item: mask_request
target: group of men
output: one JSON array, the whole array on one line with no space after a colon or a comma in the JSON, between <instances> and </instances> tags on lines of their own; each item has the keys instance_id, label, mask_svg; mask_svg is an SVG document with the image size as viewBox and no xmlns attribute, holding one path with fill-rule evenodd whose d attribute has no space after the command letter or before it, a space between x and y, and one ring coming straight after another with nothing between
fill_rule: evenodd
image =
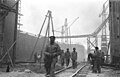
<instances>
[{"instance_id":1,"label":"group of men","mask_svg":"<svg viewBox=\"0 0 120 77\"><path fill-rule=\"evenodd\" d=\"M92 67L92 72L95 73L101 73L101 66L104 62L104 54L105 53L101 52L101 49L100 51L98 47L95 47L95 50L93 54L91 53L88 54L88 61L91 63Z\"/></svg>"},{"instance_id":2,"label":"group of men","mask_svg":"<svg viewBox=\"0 0 120 77\"><path fill-rule=\"evenodd\" d=\"M77 65L77 55L76 48L73 48L73 52L71 54L68 47L66 52L63 51L65 50L62 50L62 52L60 56L61 67L62 65L63 67L65 62L66 64L66 66L67 68L70 62L70 58L72 61L72 65L73 69L75 69Z\"/></svg>"},{"instance_id":3,"label":"group of men","mask_svg":"<svg viewBox=\"0 0 120 77\"><path fill-rule=\"evenodd\" d=\"M58 56L60 56L61 63L61 67L62 65L63 67L65 62L67 67L68 66L70 62L70 58L72 61L73 70L75 67L76 69L77 63L77 55L76 48L73 48L73 52L71 54L68 47L66 52L63 51L65 50L61 50L59 45L56 43L55 42L55 36L50 36L50 41L46 47L44 53L44 64L45 62L44 66L46 71L46 76L49 77L55 77L54 73L56 64L58 60ZM101 63L105 62L104 61L104 53L100 51L98 47L95 47L95 50L93 54L91 53L88 54L88 61L91 63L92 67L92 72L96 73L98 73L96 72L101 73Z\"/></svg>"},{"instance_id":4,"label":"group of men","mask_svg":"<svg viewBox=\"0 0 120 77\"><path fill-rule=\"evenodd\" d=\"M50 36L50 41L46 47L44 53L44 64L45 62L44 66L46 71L46 76L49 77L55 77L54 73L56 64L58 60L58 56L60 56L61 63L61 67L62 65L63 67L65 62L67 67L68 66L71 58L72 62L73 69L76 68L77 64L77 55L76 48L73 48L73 52L71 54L68 47L66 52L63 51L65 50L61 50L59 45L56 43L55 42L55 36ZM95 50L93 54L91 53L88 54L88 61L91 63L92 67L92 71L95 73L101 73L101 63L105 62L104 61L104 53L101 52L98 47L95 47Z\"/></svg>"},{"instance_id":5,"label":"group of men","mask_svg":"<svg viewBox=\"0 0 120 77\"><path fill-rule=\"evenodd\" d=\"M77 49L73 48L73 51L71 55L68 48L67 50L64 55L64 51L60 49L60 46L56 43L55 42L55 36L50 36L50 43L49 41L48 46L47 44L44 52L44 61L45 65L44 65L46 72L46 76L49 77L55 77L54 73L56 64L58 60L58 56L61 56L62 59L61 62L62 60L61 65L63 65L65 64L63 63L65 58L66 62L66 66L68 66L70 61L70 57L72 60L74 68L76 67L74 66L77 59L77 52L75 50Z\"/></svg>"}]
</instances>

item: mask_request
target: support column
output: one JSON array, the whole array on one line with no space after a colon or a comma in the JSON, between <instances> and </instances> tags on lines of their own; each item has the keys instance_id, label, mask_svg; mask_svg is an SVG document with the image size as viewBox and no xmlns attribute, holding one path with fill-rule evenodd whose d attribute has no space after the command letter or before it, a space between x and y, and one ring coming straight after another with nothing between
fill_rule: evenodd
<instances>
[{"instance_id":1,"label":"support column","mask_svg":"<svg viewBox=\"0 0 120 77\"><path fill-rule=\"evenodd\" d=\"M14 41L13 39L14 43L17 39L17 30L18 18L18 13L19 1L16 3L16 10L17 12L15 16L15 21L14 34ZM13 51L12 60L13 64L15 64L16 54L16 42L15 45L13 47Z\"/></svg>"}]
</instances>

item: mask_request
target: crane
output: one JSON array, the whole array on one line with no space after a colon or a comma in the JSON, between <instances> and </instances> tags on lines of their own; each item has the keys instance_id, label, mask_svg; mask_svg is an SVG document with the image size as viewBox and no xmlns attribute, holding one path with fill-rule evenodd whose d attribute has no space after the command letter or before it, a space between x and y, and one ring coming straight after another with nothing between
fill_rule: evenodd
<instances>
[{"instance_id":1,"label":"crane","mask_svg":"<svg viewBox=\"0 0 120 77\"><path fill-rule=\"evenodd\" d=\"M61 36L65 36L63 35L67 36L70 35L70 27L80 18L78 17L74 19L72 23L68 26L67 19L66 17L65 22L63 26L62 25L62 30L61 31L53 30L56 32L61 33ZM66 42L68 42L68 39L66 37ZM63 42L63 38L61 41ZM70 42L71 44L71 40L70 38Z\"/></svg>"},{"instance_id":2,"label":"crane","mask_svg":"<svg viewBox=\"0 0 120 77\"><path fill-rule=\"evenodd\" d=\"M89 50L90 51L94 49L91 49L98 45L97 37L98 39L98 34L102 29L108 21L109 17L108 17L102 22L103 23L99 25L99 26L93 33L84 35L77 35L63 36L57 36L55 37L59 39L63 38L61 39L66 38L87 38L88 52L89 54ZM95 40L92 42L91 41L90 37L91 38Z\"/></svg>"},{"instance_id":3,"label":"crane","mask_svg":"<svg viewBox=\"0 0 120 77\"><path fill-rule=\"evenodd\" d=\"M67 29L71 27L76 21L76 20L80 18L78 17L76 18L75 18L73 22L68 26L70 27L67 27ZM65 33L65 31L61 32L63 31L53 30L56 32L61 33ZM58 29L62 28L63 27L59 27Z\"/></svg>"}]
</instances>

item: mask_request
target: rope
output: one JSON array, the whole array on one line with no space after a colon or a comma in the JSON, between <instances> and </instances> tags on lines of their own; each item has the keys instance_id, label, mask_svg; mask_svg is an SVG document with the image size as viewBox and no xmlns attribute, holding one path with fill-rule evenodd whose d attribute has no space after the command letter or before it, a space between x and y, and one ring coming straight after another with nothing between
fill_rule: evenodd
<instances>
[{"instance_id":1,"label":"rope","mask_svg":"<svg viewBox=\"0 0 120 77\"><path fill-rule=\"evenodd\" d=\"M41 53L40 66L41 68L41 62L42 64L41 60L42 62L42 56L45 45L46 41L46 39L47 33L49 37L48 31L49 33L49 26L48 24L45 35L45 39L44 39L42 48Z\"/></svg>"},{"instance_id":2,"label":"rope","mask_svg":"<svg viewBox=\"0 0 120 77\"><path fill-rule=\"evenodd\" d=\"M53 35L54 37L54 28L53 24L52 15L50 13L51 19L52 29Z\"/></svg>"},{"instance_id":3,"label":"rope","mask_svg":"<svg viewBox=\"0 0 120 77\"><path fill-rule=\"evenodd\" d=\"M32 59L33 54L35 50L36 46L38 42L38 40L40 36L44 25L47 18L48 12L43 23L38 36L34 47L32 52L30 56L30 59Z\"/></svg>"}]
</instances>

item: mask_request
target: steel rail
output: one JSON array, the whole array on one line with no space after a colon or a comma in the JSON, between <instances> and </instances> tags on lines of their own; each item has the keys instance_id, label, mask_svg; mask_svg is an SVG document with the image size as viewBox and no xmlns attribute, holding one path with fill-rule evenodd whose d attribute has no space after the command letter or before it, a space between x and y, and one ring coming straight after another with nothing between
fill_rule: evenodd
<instances>
[{"instance_id":1,"label":"steel rail","mask_svg":"<svg viewBox=\"0 0 120 77\"><path fill-rule=\"evenodd\" d=\"M55 75L59 74L59 73L63 72L68 69L72 68L72 65L66 68L60 69L62 70L55 71ZM77 64L77 65L78 66L80 63Z\"/></svg>"},{"instance_id":2,"label":"steel rail","mask_svg":"<svg viewBox=\"0 0 120 77\"><path fill-rule=\"evenodd\" d=\"M79 69L72 75L69 77L75 77L78 73L79 72L85 67L88 65L86 64L85 64Z\"/></svg>"},{"instance_id":3,"label":"steel rail","mask_svg":"<svg viewBox=\"0 0 120 77\"><path fill-rule=\"evenodd\" d=\"M72 66L69 66L69 67L61 69L57 71L56 70L54 74L57 75L67 70L68 69L72 68ZM78 66L80 64L79 62ZM47 74L47 76L48 76L48 75Z\"/></svg>"},{"instance_id":4,"label":"steel rail","mask_svg":"<svg viewBox=\"0 0 120 77\"><path fill-rule=\"evenodd\" d=\"M69 67L61 69L62 70L55 71L55 75L57 75L63 72L72 68L72 66L69 66ZM83 66L87 65L85 63L82 67L83 69ZM75 77L73 76L76 72L71 76L70 77L72 77L72 76ZM77 66L81 64L79 63L78 63Z\"/></svg>"}]
</instances>

